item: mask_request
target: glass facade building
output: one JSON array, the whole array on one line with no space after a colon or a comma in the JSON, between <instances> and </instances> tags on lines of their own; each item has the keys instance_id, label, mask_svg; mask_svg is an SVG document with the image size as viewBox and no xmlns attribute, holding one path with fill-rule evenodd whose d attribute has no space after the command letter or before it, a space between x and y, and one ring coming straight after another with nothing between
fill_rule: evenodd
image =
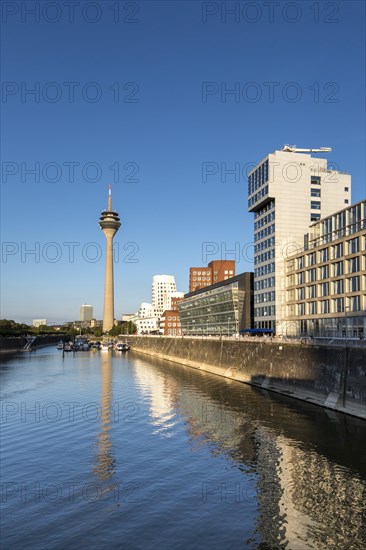
<instances>
[{"instance_id":1,"label":"glass facade building","mask_svg":"<svg viewBox=\"0 0 366 550\"><path fill-rule=\"evenodd\" d=\"M178 304L183 335L231 335L238 332L244 328L252 328L252 291L253 273L244 273L213 285L198 290L185 295L184 300Z\"/></svg>"},{"instance_id":2,"label":"glass facade building","mask_svg":"<svg viewBox=\"0 0 366 550\"><path fill-rule=\"evenodd\" d=\"M307 245L301 252L288 258L286 264L286 297L289 334L322 337L364 338L366 334L366 200L363 200L314 223L310 228Z\"/></svg>"}]
</instances>

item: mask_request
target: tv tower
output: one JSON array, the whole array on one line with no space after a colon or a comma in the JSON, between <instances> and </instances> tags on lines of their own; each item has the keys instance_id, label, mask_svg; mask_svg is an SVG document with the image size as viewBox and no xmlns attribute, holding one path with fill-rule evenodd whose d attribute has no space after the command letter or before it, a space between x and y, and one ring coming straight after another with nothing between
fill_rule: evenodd
<instances>
[{"instance_id":1,"label":"tv tower","mask_svg":"<svg viewBox=\"0 0 366 550\"><path fill-rule=\"evenodd\" d=\"M106 238L106 265L105 278L104 301L103 328L103 332L108 332L114 325L114 285L113 262L113 238L121 225L118 213L112 210L112 197L111 186L109 186L108 203L108 210L103 210L101 214L99 224Z\"/></svg>"}]
</instances>

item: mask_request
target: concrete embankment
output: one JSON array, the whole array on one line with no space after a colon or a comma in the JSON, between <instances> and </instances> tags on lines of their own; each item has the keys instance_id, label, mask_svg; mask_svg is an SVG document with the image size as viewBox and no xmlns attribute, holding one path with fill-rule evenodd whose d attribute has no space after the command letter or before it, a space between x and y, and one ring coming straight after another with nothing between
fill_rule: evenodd
<instances>
[{"instance_id":1,"label":"concrete embankment","mask_svg":"<svg viewBox=\"0 0 366 550\"><path fill-rule=\"evenodd\" d=\"M27 342L26 337L0 337L0 352L14 352L19 351L23 349ZM43 336L38 336L35 342L35 347L37 348L56 344L60 339L60 335L47 335Z\"/></svg>"},{"instance_id":2,"label":"concrete embankment","mask_svg":"<svg viewBox=\"0 0 366 550\"><path fill-rule=\"evenodd\" d=\"M213 339L154 337L133 337L132 342L132 350L136 351L239 381L342 412L366 419L366 348L305 345L278 342L252 341L238 341Z\"/></svg>"}]
</instances>

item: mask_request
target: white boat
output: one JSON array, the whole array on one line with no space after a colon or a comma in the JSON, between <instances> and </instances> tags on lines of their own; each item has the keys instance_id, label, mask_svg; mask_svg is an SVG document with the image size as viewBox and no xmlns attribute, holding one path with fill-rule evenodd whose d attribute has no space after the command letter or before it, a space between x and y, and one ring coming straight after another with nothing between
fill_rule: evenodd
<instances>
[{"instance_id":1,"label":"white boat","mask_svg":"<svg viewBox=\"0 0 366 550\"><path fill-rule=\"evenodd\" d=\"M113 349L113 343L111 342L103 342L101 347L101 351L104 352L112 351Z\"/></svg>"},{"instance_id":2,"label":"white boat","mask_svg":"<svg viewBox=\"0 0 366 550\"><path fill-rule=\"evenodd\" d=\"M63 341L60 341L57 345L57 349L59 350L63 350L64 349L64 345Z\"/></svg>"},{"instance_id":3,"label":"white boat","mask_svg":"<svg viewBox=\"0 0 366 550\"><path fill-rule=\"evenodd\" d=\"M125 352L129 350L130 349L128 344L126 343L119 343L114 347L115 351Z\"/></svg>"}]
</instances>

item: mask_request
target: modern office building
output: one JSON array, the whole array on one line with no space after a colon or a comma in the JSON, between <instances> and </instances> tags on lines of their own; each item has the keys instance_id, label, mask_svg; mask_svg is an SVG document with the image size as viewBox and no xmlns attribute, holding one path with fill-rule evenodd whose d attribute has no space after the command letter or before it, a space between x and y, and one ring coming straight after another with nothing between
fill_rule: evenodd
<instances>
[{"instance_id":1,"label":"modern office building","mask_svg":"<svg viewBox=\"0 0 366 550\"><path fill-rule=\"evenodd\" d=\"M164 310L164 301L166 297L172 294L176 293L176 285L174 276L170 275L154 275L152 282L152 306L154 309L156 316L161 316Z\"/></svg>"},{"instance_id":2,"label":"modern office building","mask_svg":"<svg viewBox=\"0 0 366 550\"><path fill-rule=\"evenodd\" d=\"M178 304L181 327L184 335L232 335L244 329L252 328L253 304L252 300L253 278L253 273L243 273L201 289L186 294L184 300Z\"/></svg>"},{"instance_id":3,"label":"modern office building","mask_svg":"<svg viewBox=\"0 0 366 550\"><path fill-rule=\"evenodd\" d=\"M91 321L93 318L93 305L83 304L80 306L80 321Z\"/></svg>"},{"instance_id":4,"label":"modern office building","mask_svg":"<svg viewBox=\"0 0 366 550\"><path fill-rule=\"evenodd\" d=\"M285 258L304 247L304 235L307 234L311 223L326 217L350 204L351 190L351 176L328 166L326 159L314 157L309 154L292 149L292 151L278 150L268 155L256 165L249 175L248 186L248 211L254 213L254 328L264 328L271 329L278 334L284 334L286 329L285 323L286 315L286 295Z\"/></svg>"},{"instance_id":5,"label":"modern office building","mask_svg":"<svg viewBox=\"0 0 366 550\"><path fill-rule=\"evenodd\" d=\"M189 277L189 292L193 292L198 289L206 287L234 276L235 274L235 260L214 260L209 263L207 267L191 267Z\"/></svg>"},{"instance_id":6,"label":"modern office building","mask_svg":"<svg viewBox=\"0 0 366 550\"><path fill-rule=\"evenodd\" d=\"M114 285L113 262L113 238L121 225L119 216L117 212L113 211L112 206L112 201L111 186L109 186L108 206L108 210L103 210L101 214L99 224L106 238L106 264L105 279L104 300L103 331L105 332L109 331L114 325Z\"/></svg>"},{"instance_id":7,"label":"modern office building","mask_svg":"<svg viewBox=\"0 0 366 550\"><path fill-rule=\"evenodd\" d=\"M305 335L331 337L348 337L364 338L366 334L366 200L357 203L332 214L311 225L307 238L307 247L286 259L286 302L287 312L286 335Z\"/></svg>"}]
</instances>

